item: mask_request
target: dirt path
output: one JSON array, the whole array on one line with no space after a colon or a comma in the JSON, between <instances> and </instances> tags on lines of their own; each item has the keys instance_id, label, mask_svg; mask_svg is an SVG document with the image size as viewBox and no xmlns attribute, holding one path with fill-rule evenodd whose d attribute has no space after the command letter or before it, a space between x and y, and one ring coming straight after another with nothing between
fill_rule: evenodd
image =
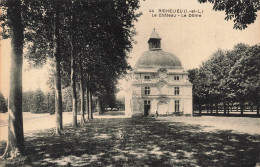
<instances>
[{"instance_id":1,"label":"dirt path","mask_svg":"<svg viewBox=\"0 0 260 167\"><path fill-rule=\"evenodd\" d=\"M162 121L173 122L180 122L191 125L199 125L205 128L201 129L204 131L221 130L231 130L235 133L245 133L255 135L260 135L260 118L240 117L223 117L211 116L191 117L184 117L180 116L182 117L158 117L157 119Z\"/></svg>"},{"instance_id":2,"label":"dirt path","mask_svg":"<svg viewBox=\"0 0 260 167\"><path fill-rule=\"evenodd\" d=\"M235 133L230 130L220 130L214 129L210 131L204 131L205 126L192 124L188 124L184 122L174 122L151 118L100 118L89 122L82 127L77 128L65 127L64 136L51 136L52 130L48 129L41 132L28 133L26 137L26 158L22 161L20 165L38 166L101 166L165 166L244 166L253 166L258 162L259 146L260 142L259 135L255 135ZM7 161L3 163L12 164L12 162Z\"/></svg>"},{"instance_id":3,"label":"dirt path","mask_svg":"<svg viewBox=\"0 0 260 167\"><path fill-rule=\"evenodd\" d=\"M25 136L27 132L28 133L35 131L39 131L39 132L43 131L47 129L50 129L55 127L55 115L51 115L47 113L41 114L35 114L24 112L23 115L23 124ZM7 126L8 114L6 113L0 113L0 141L3 140L7 140ZM97 113L93 114L95 118L127 118L122 111L112 111L108 113L106 113L103 115L97 115ZM70 112L63 112L63 123L66 127L66 125L70 125L72 121L72 113ZM78 115L78 122L80 119L80 115Z\"/></svg>"}]
</instances>

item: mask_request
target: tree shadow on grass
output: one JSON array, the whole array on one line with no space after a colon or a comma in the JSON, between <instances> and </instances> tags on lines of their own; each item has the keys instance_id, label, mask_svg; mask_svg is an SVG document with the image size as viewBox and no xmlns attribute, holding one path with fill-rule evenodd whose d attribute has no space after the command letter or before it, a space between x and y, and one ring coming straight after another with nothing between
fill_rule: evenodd
<instances>
[{"instance_id":1,"label":"tree shadow on grass","mask_svg":"<svg viewBox=\"0 0 260 167\"><path fill-rule=\"evenodd\" d=\"M255 135L233 133L232 131L215 130L208 132L202 131L204 127L197 125L188 125L183 123L167 122L160 122L153 118L129 118L125 119L96 119L79 128L64 127L65 134L61 136L51 136L52 130L47 130L40 133L38 132L29 134L26 138L26 152L25 159L21 165L36 166L121 166L178 166L254 166L258 160L260 147L259 146L260 141L259 136ZM13 164L5 161L8 167Z\"/></svg>"}]
</instances>

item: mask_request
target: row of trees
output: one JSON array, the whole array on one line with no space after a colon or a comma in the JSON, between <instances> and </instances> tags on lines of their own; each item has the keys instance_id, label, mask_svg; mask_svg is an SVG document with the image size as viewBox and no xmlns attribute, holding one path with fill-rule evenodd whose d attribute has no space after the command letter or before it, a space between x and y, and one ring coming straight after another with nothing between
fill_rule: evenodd
<instances>
[{"instance_id":1,"label":"row of trees","mask_svg":"<svg viewBox=\"0 0 260 167\"><path fill-rule=\"evenodd\" d=\"M23 112L40 113L48 113L53 114L55 110L55 93L53 92L43 92L42 90L38 89L34 91L28 91L23 93ZM66 88L62 89L62 95L63 93L62 100L63 108L63 112L71 112L73 107L72 102L72 93L71 95L72 90L70 86ZM80 95L81 94L77 93L77 104L78 108L77 113L80 113L81 109L81 104ZM96 100L95 100L93 101L92 102L92 110L89 111L93 111L96 105ZM88 114L88 118L89 120L91 115L89 112Z\"/></svg>"},{"instance_id":2,"label":"row of trees","mask_svg":"<svg viewBox=\"0 0 260 167\"><path fill-rule=\"evenodd\" d=\"M194 102L195 106L198 106L201 112L201 106L204 105L208 106L212 109L214 103L217 111L218 104L223 105L224 109L224 114L226 114L227 109L227 105L239 104L242 115L243 113L245 104L257 106L257 113L259 117L260 81L260 45L249 46L241 43L234 46L233 50L224 51L220 49L213 53L209 60L208 60L201 65L200 68L189 70L189 78L193 85L193 94Z\"/></svg>"},{"instance_id":3,"label":"row of trees","mask_svg":"<svg viewBox=\"0 0 260 167\"><path fill-rule=\"evenodd\" d=\"M36 89L38 90L32 91L23 92L23 101L22 99L23 112L40 113L48 113L53 114L55 110L55 93L53 92L44 92L40 89ZM100 107L99 105L101 111L105 111L107 108L124 110L124 98L115 99L111 100L113 98L109 97L111 98L104 98L105 102L99 99ZM72 93L71 87L67 87L62 90L63 97L62 95L63 112L71 112L72 110L72 100L71 91ZM8 111L7 106L8 102L0 91L0 113L5 113ZM92 102L92 111L96 112L98 110L97 107L97 101L98 99L94 99ZM77 94L77 106L79 106L78 111L79 114L81 110L81 108L80 94L78 92ZM90 119L90 115L88 115L88 119ZM114 94L110 96L114 97Z\"/></svg>"},{"instance_id":4,"label":"row of trees","mask_svg":"<svg viewBox=\"0 0 260 167\"><path fill-rule=\"evenodd\" d=\"M20 0L10 0L1 2L1 9L3 14L1 16L2 37L6 38L11 37L11 45L12 49L11 56L10 86L9 107L12 117L9 117L8 142L6 152L10 155L16 156L23 151L24 145L22 110L22 68L23 54L28 59L36 66L41 66L46 63L49 58L54 68L51 79L55 94L55 111L56 123L55 134L61 134L63 129L62 122L62 113L63 109L62 100L62 93L61 89L70 86L72 91L72 107L73 117L72 126L77 128L77 85L80 85L81 113L81 123L85 122L85 108L90 114L92 96L97 97L99 106L105 103L113 103L115 96L117 79L130 68L127 62L127 55L131 48L135 31L133 24L140 15L135 12L139 7L139 2L136 0L132 1L118 0L111 1L101 0L93 0L89 1L79 0L48 0L42 1ZM29 52L22 54L25 46Z\"/></svg>"},{"instance_id":5,"label":"row of trees","mask_svg":"<svg viewBox=\"0 0 260 167\"><path fill-rule=\"evenodd\" d=\"M42 1L24 0L4 0L0 1L1 9L0 21L2 30L0 35L4 38L11 38L11 60L9 106L8 107L10 112L8 134L8 144L6 152L15 156L23 150L24 137L23 132L22 105L22 70L23 54L24 44L28 49L28 54L25 56L37 65L43 65L48 58L52 59L55 68L53 77L55 92L55 103L56 125L55 133L60 134L62 130L62 99L61 86L71 84L73 101L73 126L77 126L77 120L76 113L77 109L76 96L76 82L80 83L82 118L84 123L84 91L87 97L94 95L104 102L106 101L105 94L109 99L115 90L116 79L129 68L126 62L127 53L131 47L132 38L135 33L132 22L140 15L134 12L139 8L138 0L91 0L87 1L81 0L46 0ZM254 22L259 5L258 1L248 1L239 3L235 0L219 1L197 0L202 3L209 2L214 4L214 10L225 10L227 16L227 20L234 18L235 28L245 29L249 23L250 24ZM87 104L92 98L86 98Z\"/></svg>"}]
</instances>

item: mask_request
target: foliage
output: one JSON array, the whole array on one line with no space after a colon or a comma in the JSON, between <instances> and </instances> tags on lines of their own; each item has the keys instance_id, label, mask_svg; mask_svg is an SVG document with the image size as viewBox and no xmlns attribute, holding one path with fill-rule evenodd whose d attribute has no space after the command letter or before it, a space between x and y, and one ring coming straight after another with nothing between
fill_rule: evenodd
<instances>
[{"instance_id":1,"label":"foliage","mask_svg":"<svg viewBox=\"0 0 260 167\"><path fill-rule=\"evenodd\" d=\"M46 106L46 112L52 114L56 113L55 112L55 92L53 91L49 92L46 94L45 102Z\"/></svg>"},{"instance_id":2,"label":"foliage","mask_svg":"<svg viewBox=\"0 0 260 167\"><path fill-rule=\"evenodd\" d=\"M225 11L225 16L226 14L225 20L233 20L234 24L234 29L241 29L239 30L245 29L249 26L247 25L254 23L254 22L256 19L257 15L257 11L259 11L260 9L260 4L259 0L245 0L241 1L235 0L198 0L198 2L203 3L204 3L208 2L213 4L213 10L218 11Z\"/></svg>"},{"instance_id":3,"label":"foliage","mask_svg":"<svg viewBox=\"0 0 260 167\"><path fill-rule=\"evenodd\" d=\"M242 56L234 65L230 70L228 80L229 78L229 87L230 85L232 91L235 95L237 100L240 101L248 101L254 104L259 104L260 94L260 45L257 45L250 47L244 52L243 52Z\"/></svg>"},{"instance_id":4,"label":"foliage","mask_svg":"<svg viewBox=\"0 0 260 167\"><path fill-rule=\"evenodd\" d=\"M63 94L62 98L63 108L63 112L71 112L72 110L72 89L69 85L68 87L62 89L62 94ZM80 102L81 104L80 97L80 93L81 92L77 91L77 111L78 113L81 109Z\"/></svg>"},{"instance_id":5,"label":"foliage","mask_svg":"<svg viewBox=\"0 0 260 167\"><path fill-rule=\"evenodd\" d=\"M41 113L46 111L45 96L43 92L39 89L37 90L36 91L33 97L32 110L33 113Z\"/></svg>"},{"instance_id":6,"label":"foliage","mask_svg":"<svg viewBox=\"0 0 260 167\"><path fill-rule=\"evenodd\" d=\"M127 71L130 67L127 62L128 54L132 47L134 41L133 37L136 33L134 27L134 23L141 14L135 12L139 7L139 0L130 1L120 0L111 1L97 0L86 1L82 0L75 0L71 1L67 0L62 1L56 0L35 1L29 0L22 0L21 12L22 20L22 26L24 30L24 41L27 52L24 57L29 59L32 64L36 66L41 66L46 63L48 59L53 60L55 68L51 81L55 82L56 102L55 110L58 122L57 129L62 129L61 118L62 118L61 82L64 89L70 85L70 76L73 70L76 75L72 75L72 82L74 86L73 93L73 99L76 99L76 91L75 87L80 80L82 75L87 82L86 86L92 95L102 99L102 104L115 105L115 94L117 90L114 85L117 83L117 79ZM3 34L8 37L8 31L4 31L10 27L4 13L0 19L2 28L4 29ZM70 68L72 57L75 61L76 65ZM42 98L41 94L38 94L35 102ZM3 2L2 8L3 12L7 9ZM83 66L83 70L79 69L79 62ZM73 108L77 108L74 102Z\"/></svg>"},{"instance_id":7,"label":"foliage","mask_svg":"<svg viewBox=\"0 0 260 167\"><path fill-rule=\"evenodd\" d=\"M63 111L66 112L71 112L72 110L72 92L71 94L72 90L71 87L66 87L68 88L64 88L62 91L63 97L62 95L63 100L62 98L63 104Z\"/></svg>"},{"instance_id":8,"label":"foliage","mask_svg":"<svg viewBox=\"0 0 260 167\"><path fill-rule=\"evenodd\" d=\"M114 86L117 82L117 79L122 75L126 73L126 70L130 68L127 62L127 55L131 48L132 47L133 37L136 34L133 25L133 23L140 14L136 14L135 10L139 8L139 1L129 1L129 2L118 0L120 1L82 1L74 1L74 7L76 11L67 4L62 4L66 7L60 12L63 12L62 17L67 21L61 22L61 30L62 45L61 54L63 59L61 63L62 71L62 85L64 89L70 85L69 75L71 75L70 62L71 49L74 49L73 53L76 57L76 81L79 82L80 74L79 63L82 63L83 67L83 76L89 90L95 96L100 98L103 104L114 105L115 101L115 94L117 91ZM78 18L73 21L73 27L72 24L71 16ZM70 41L73 39L74 42Z\"/></svg>"},{"instance_id":9,"label":"foliage","mask_svg":"<svg viewBox=\"0 0 260 167\"><path fill-rule=\"evenodd\" d=\"M54 93L49 93L45 94L39 89L35 91L31 91L25 92L23 94L23 112L40 113L53 113L55 109L55 104Z\"/></svg>"},{"instance_id":10,"label":"foliage","mask_svg":"<svg viewBox=\"0 0 260 167\"><path fill-rule=\"evenodd\" d=\"M188 73L189 80L193 85L193 100L194 104L200 104L204 102L205 100L205 89L202 87L206 86L204 84L203 79L205 79L205 77L201 77L202 75L202 73L199 73L199 69L195 68L195 69L188 70L189 75Z\"/></svg>"},{"instance_id":11,"label":"foliage","mask_svg":"<svg viewBox=\"0 0 260 167\"><path fill-rule=\"evenodd\" d=\"M125 99L123 98L119 98L117 99L116 100L116 107L121 110L125 110Z\"/></svg>"},{"instance_id":12,"label":"foliage","mask_svg":"<svg viewBox=\"0 0 260 167\"><path fill-rule=\"evenodd\" d=\"M28 92L23 92L23 112L33 112L32 110L33 100L32 100L34 96L34 93L36 92L30 91L26 91Z\"/></svg>"},{"instance_id":13,"label":"foliage","mask_svg":"<svg viewBox=\"0 0 260 167\"><path fill-rule=\"evenodd\" d=\"M259 83L260 73L260 45L250 46L241 43L234 46L233 50L225 51L219 50L212 54L209 60L203 63L199 69L193 69L189 70L189 78L191 83L193 83L193 97L195 105L212 104L232 102L236 102L242 104L246 102L251 103L258 105L260 88L260 81Z\"/></svg>"},{"instance_id":14,"label":"foliage","mask_svg":"<svg viewBox=\"0 0 260 167\"><path fill-rule=\"evenodd\" d=\"M4 113L8 111L7 106L7 104L4 97L2 93L0 91L0 113Z\"/></svg>"}]
</instances>

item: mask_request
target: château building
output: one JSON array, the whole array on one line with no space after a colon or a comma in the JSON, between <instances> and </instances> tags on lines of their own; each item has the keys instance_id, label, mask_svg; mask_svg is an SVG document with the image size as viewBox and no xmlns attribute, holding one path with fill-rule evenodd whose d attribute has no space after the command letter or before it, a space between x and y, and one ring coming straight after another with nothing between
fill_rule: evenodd
<instances>
[{"instance_id":1,"label":"ch\u00e2teau building","mask_svg":"<svg viewBox=\"0 0 260 167\"><path fill-rule=\"evenodd\" d=\"M161 39L158 34L154 29L148 42L149 50L144 52L139 59L133 69L128 75L128 86L126 90L125 103L125 109L126 115L145 115L156 114L156 110L159 115L172 114L176 112L180 112L184 114L192 114L192 85L188 79L188 74L183 68L181 62L178 57L171 53L165 52L161 49Z\"/></svg>"}]
</instances>

